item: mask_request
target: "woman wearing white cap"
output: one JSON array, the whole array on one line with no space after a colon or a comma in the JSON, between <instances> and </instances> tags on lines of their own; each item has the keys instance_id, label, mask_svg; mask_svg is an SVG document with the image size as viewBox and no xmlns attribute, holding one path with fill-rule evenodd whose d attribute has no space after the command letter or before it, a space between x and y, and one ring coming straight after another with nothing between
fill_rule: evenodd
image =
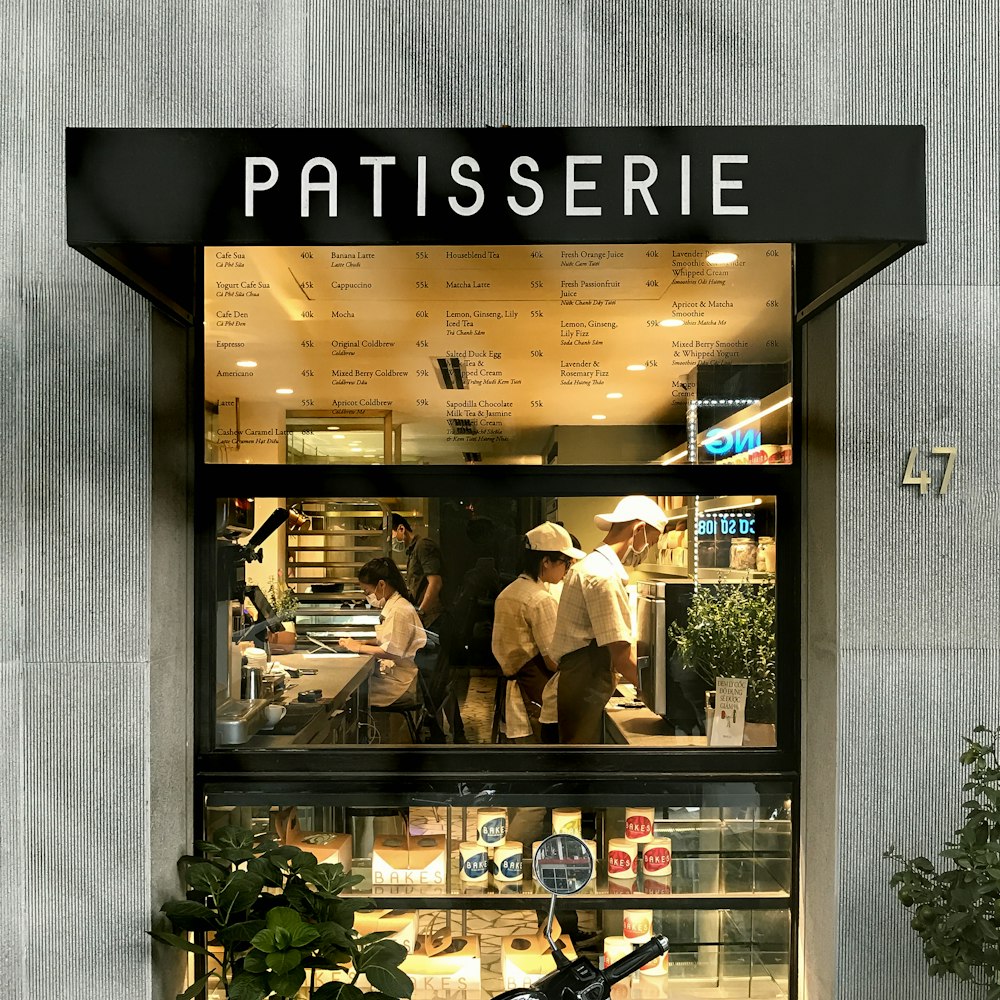
<instances>
[{"instance_id":1,"label":"woman wearing white cap","mask_svg":"<svg viewBox=\"0 0 1000 1000\"><path fill-rule=\"evenodd\" d=\"M585 553L573 546L571 536L562 526L547 521L527 532L525 537L526 547L522 559L522 573L497 596L492 637L492 650L507 680L505 715L505 733L509 740L533 736L532 720L537 720L544 742L557 742L556 673L550 650L559 602L546 586L561 582L573 560L584 557Z\"/></svg>"},{"instance_id":2,"label":"woman wearing white cap","mask_svg":"<svg viewBox=\"0 0 1000 1000\"><path fill-rule=\"evenodd\" d=\"M635 568L647 559L646 550L655 546L668 520L663 510L647 496L624 497L611 513L594 516L594 524L607 533L603 543L574 567L564 581L552 646L552 656L559 668L558 709L560 743L591 744L603 742L603 712L615 686L615 672L632 684L638 681L635 649L632 643L633 623L626 590L628 578L627 568Z\"/></svg>"}]
</instances>

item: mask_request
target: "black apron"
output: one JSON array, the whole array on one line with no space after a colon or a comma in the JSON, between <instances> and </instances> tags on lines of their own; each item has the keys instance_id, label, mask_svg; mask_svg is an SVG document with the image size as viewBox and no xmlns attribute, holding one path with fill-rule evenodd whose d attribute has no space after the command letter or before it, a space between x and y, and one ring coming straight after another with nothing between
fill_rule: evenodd
<instances>
[{"instance_id":1,"label":"black apron","mask_svg":"<svg viewBox=\"0 0 1000 1000\"><path fill-rule=\"evenodd\" d=\"M564 655L559 662L558 712L560 744L602 744L604 735L604 710L615 688L609 647L598 646L596 640L591 640L588 645Z\"/></svg>"}]
</instances>

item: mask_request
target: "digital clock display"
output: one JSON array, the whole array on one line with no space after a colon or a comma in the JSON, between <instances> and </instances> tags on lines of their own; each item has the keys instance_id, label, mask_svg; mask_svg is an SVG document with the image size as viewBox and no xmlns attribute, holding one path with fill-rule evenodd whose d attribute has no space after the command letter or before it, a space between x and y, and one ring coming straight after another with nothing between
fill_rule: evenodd
<instances>
[{"instance_id":1,"label":"digital clock display","mask_svg":"<svg viewBox=\"0 0 1000 1000\"><path fill-rule=\"evenodd\" d=\"M730 511L710 512L700 515L697 520L697 534L699 538L757 537L755 511Z\"/></svg>"}]
</instances>

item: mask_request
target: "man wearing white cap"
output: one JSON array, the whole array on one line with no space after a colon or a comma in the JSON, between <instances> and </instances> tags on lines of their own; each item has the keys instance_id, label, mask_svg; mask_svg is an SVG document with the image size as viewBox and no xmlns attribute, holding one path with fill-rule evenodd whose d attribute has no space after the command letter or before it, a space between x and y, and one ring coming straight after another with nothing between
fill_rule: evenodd
<instances>
[{"instance_id":1,"label":"man wearing white cap","mask_svg":"<svg viewBox=\"0 0 1000 1000\"><path fill-rule=\"evenodd\" d=\"M594 524L607 533L603 543L575 566L565 577L552 644L552 658L557 662L560 679L558 689L558 712L560 743L568 744L595 744L603 741L603 712L615 686L614 673L621 674L627 682L638 683L636 656L632 640L632 620L626 589L629 569L637 566L647 559L647 549L654 548L668 520L663 510L648 497L635 495L623 498L611 513L594 516Z\"/></svg>"},{"instance_id":2,"label":"man wearing white cap","mask_svg":"<svg viewBox=\"0 0 1000 1000\"><path fill-rule=\"evenodd\" d=\"M550 654L559 600L547 587L562 581L573 561L584 557L585 553L573 546L570 534L559 524L545 522L526 533L521 575L497 596L492 635L492 650L506 679L504 732L509 739L522 739L534 736L533 720L537 723L543 742L557 742L556 667Z\"/></svg>"}]
</instances>

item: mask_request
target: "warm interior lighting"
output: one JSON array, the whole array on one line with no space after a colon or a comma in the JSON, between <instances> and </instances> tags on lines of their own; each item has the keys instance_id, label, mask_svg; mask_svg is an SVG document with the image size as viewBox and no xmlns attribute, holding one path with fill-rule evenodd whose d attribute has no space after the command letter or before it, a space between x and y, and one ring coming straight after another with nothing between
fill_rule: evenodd
<instances>
[{"instance_id":1,"label":"warm interior lighting","mask_svg":"<svg viewBox=\"0 0 1000 1000\"><path fill-rule=\"evenodd\" d=\"M735 424L724 428L728 431L732 431L737 430L766 416L791 403L791 397L789 396L758 413L747 417Z\"/></svg>"},{"instance_id":2,"label":"warm interior lighting","mask_svg":"<svg viewBox=\"0 0 1000 1000\"><path fill-rule=\"evenodd\" d=\"M340 429L339 426L328 426L325 430L332 431L337 431Z\"/></svg>"},{"instance_id":3,"label":"warm interior lighting","mask_svg":"<svg viewBox=\"0 0 1000 1000\"><path fill-rule=\"evenodd\" d=\"M684 325L684 320L676 318L670 318L668 319L664 319L659 321L658 325L662 327L678 327Z\"/></svg>"},{"instance_id":4,"label":"warm interior lighting","mask_svg":"<svg viewBox=\"0 0 1000 1000\"><path fill-rule=\"evenodd\" d=\"M646 364L632 364L628 365L626 370L635 372L640 371L646 370Z\"/></svg>"},{"instance_id":5,"label":"warm interior lighting","mask_svg":"<svg viewBox=\"0 0 1000 1000\"><path fill-rule=\"evenodd\" d=\"M734 262L738 259L738 255L731 252L720 251L711 253L706 257L706 263L713 265L721 265L730 264Z\"/></svg>"},{"instance_id":6,"label":"warm interior lighting","mask_svg":"<svg viewBox=\"0 0 1000 1000\"><path fill-rule=\"evenodd\" d=\"M605 414L593 414L591 419L599 421L607 419Z\"/></svg>"},{"instance_id":7,"label":"warm interior lighting","mask_svg":"<svg viewBox=\"0 0 1000 1000\"><path fill-rule=\"evenodd\" d=\"M606 399L619 399L623 398L623 393L619 392L613 392L606 394Z\"/></svg>"},{"instance_id":8,"label":"warm interior lighting","mask_svg":"<svg viewBox=\"0 0 1000 1000\"><path fill-rule=\"evenodd\" d=\"M294 390L290 388L279 388L275 390L277 394L286 395L291 395Z\"/></svg>"},{"instance_id":9,"label":"warm interior lighting","mask_svg":"<svg viewBox=\"0 0 1000 1000\"><path fill-rule=\"evenodd\" d=\"M241 360L236 362L236 367L247 368L257 368L257 362L252 360Z\"/></svg>"}]
</instances>

